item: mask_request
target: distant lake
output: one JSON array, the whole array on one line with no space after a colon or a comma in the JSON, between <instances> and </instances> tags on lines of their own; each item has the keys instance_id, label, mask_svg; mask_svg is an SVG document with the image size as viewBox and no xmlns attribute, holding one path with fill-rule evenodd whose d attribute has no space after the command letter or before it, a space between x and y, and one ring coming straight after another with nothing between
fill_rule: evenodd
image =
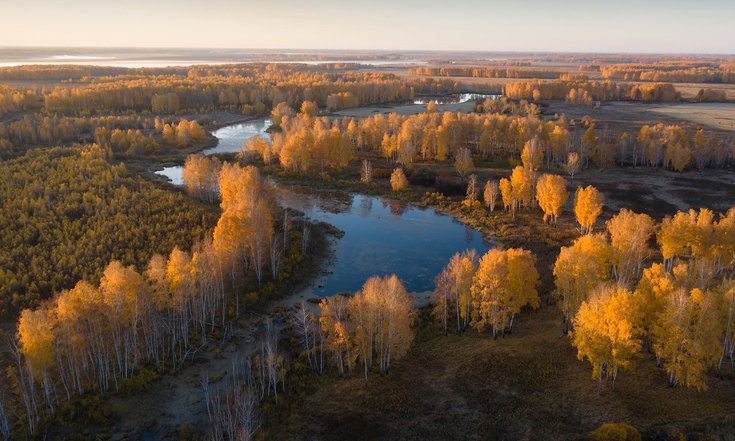
<instances>
[{"instance_id":1,"label":"distant lake","mask_svg":"<svg viewBox=\"0 0 735 441\"><path fill-rule=\"evenodd\" d=\"M43 65L69 64L137 68L160 68L164 67L248 63L262 62L273 63L296 63L313 65L325 63L356 63L375 66L402 64L418 65L427 63L419 60L389 57L381 60L380 56L363 59L352 59L347 54L343 59L333 56L316 57L318 51L282 53L277 51L222 49L154 49L138 48L134 49L124 48L46 48L0 47L0 67L7 67L32 64Z\"/></svg>"}]
</instances>

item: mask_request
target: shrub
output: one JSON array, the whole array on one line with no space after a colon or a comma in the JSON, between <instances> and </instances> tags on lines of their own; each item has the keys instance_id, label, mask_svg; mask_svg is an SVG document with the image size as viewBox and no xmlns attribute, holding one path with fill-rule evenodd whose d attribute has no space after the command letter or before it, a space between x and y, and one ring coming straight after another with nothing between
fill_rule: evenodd
<instances>
[{"instance_id":1,"label":"shrub","mask_svg":"<svg viewBox=\"0 0 735 441\"><path fill-rule=\"evenodd\" d=\"M409 185L409 183L402 169L397 167L393 172L390 179L391 185L393 191L399 191L407 189Z\"/></svg>"},{"instance_id":2,"label":"shrub","mask_svg":"<svg viewBox=\"0 0 735 441\"><path fill-rule=\"evenodd\" d=\"M598 428L591 432L589 436L590 440L595 441L641 441L641 436L638 430L632 426L626 423L604 423Z\"/></svg>"}]
</instances>

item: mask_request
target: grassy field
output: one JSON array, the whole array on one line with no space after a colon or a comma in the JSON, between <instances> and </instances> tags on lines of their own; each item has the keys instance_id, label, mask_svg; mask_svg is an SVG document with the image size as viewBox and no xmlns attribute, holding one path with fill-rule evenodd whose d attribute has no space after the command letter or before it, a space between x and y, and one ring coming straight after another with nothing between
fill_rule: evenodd
<instances>
[{"instance_id":1,"label":"grassy field","mask_svg":"<svg viewBox=\"0 0 735 441\"><path fill-rule=\"evenodd\" d=\"M468 334L445 336L432 325L423 325L411 354L398 362L386 376L372 375L366 384L362 378L325 378L311 379L317 386L303 388L300 394L291 395L271 418L260 439L297 440L438 440L455 439L478 440L514 440L584 439L584 435L606 421L625 421L634 425L650 439L668 439L660 436L678 429L688 433L733 433L735 422L735 381L730 367L722 380L712 377L709 392L700 393L682 388L669 388L665 372L657 368L651 354L642 354L633 370L621 374L614 389L606 382L598 392L597 382L591 378L589 364L577 361L575 350L561 333L561 315L554 306L546 306L538 311L524 313L517 321L512 335L494 340L487 335Z\"/></svg>"}]
</instances>

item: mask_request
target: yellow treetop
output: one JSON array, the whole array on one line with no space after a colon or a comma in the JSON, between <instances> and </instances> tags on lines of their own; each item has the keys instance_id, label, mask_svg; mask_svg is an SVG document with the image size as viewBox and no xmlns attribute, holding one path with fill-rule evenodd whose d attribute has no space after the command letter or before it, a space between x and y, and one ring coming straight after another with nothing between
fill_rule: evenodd
<instances>
[{"instance_id":1,"label":"yellow treetop","mask_svg":"<svg viewBox=\"0 0 735 441\"><path fill-rule=\"evenodd\" d=\"M553 223L556 223L559 215L561 215L564 206L568 200L569 194L566 188L566 181L562 176L548 174L544 174L538 180L536 188L536 197L540 206L544 213L544 222L550 217Z\"/></svg>"},{"instance_id":2,"label":"yellow treetop","mask_svg":"<svg viewBox=\"0 0 735 441\"><path fill-rule=\"evenodd\" d=\"M626 209L622 209L605 224L611 238L611 242L616 254L616 271L618 280L624 283L628 283L636 279L640 272L642 262L651 255L653 251L648 244L650 238L654 230L654 220L646 214L638 214Z\"/></svg>"},{"instance_id":3,"label":"yellow treetop","mask_svg":"<svg viewBox=\"0 0 735 441\"><path fill-rule=\"evenodd\" d=\"M604 196L594 186L587 186L586 188L578 187L575 196L575 200L574 209L576 218L582 229L583 233L590 233L598 217L602 212L604 201Z\"/></svg>"},{"instance_id":4,"label":"yellow treetop","mask_svg":"<svg viewBox=\"0 0 735 441\"><path fill-rule=\"evenodd\" d=\"M472 313L473 317L471 325L479 331L491 327L494 336L512 327L513 317L526 305L536 308L540 305L536 286L539 280L539 276L535 266L535 258L531 252L526 250L513 248L506 250L494 248L489 251L482 257L471 288L473 309Z\"/></svg>"},{"instance_id":5,"label":"yellow treetop","mask_svg":"<svg viewBox=\"0 0 735 441\"><path fill-rule=\"evenodd\" d=\"M55 362L55 350L54 346L55 334L55 329L57 318L54 309L46 305L44 305L34 310L32 309L25 309L21 314L18 324L18 338L20 345L20 349L26 360L35 378L40 381L47 370L51 368Z\"/></svg>"},{"instance_id":6,"label":"yellow treetop","mask_svg":"<svg viewBox=\"0 0 735 441\"><path fill-rule=\"evenodd\" d=\"M575 325L572 337L573 344L577 349L577 355L580 360L588 359L592 366L592 377L601 381L603 372L607 372L614 382L619 369L627 369L631 364L633 358L640 348L640 341L637 332L637 312L633 302L631 293L626 289L618 285L604 284L594 290L589 299L581 304L574 321Z\"/></svg>"},{"instance_id":7,"label":"yellow treetop","mask_svg":"<svg viewBox=\"0 0 735 441\"><path fill-rule=\"evenodd\" d=\"M574 319L581 304L599 284L609 281L611 269L613 262L613 251L604 234L590 234L580 237L569 247L562 247L554 266L553 273L555 278L556 294L567 325L573 325Z\"/></svg>"},{"instance_id":8,"label":"yellow treetop","mask_svg":"<svg viewBox=\"0 0 735 441\"><path fill-rule=\"evenodd\" d=\"M409 187L409 183L401 167L394 169L391 175L390 181L393 191L399 191L407 189Z\"/></svg>"}]
</instances>

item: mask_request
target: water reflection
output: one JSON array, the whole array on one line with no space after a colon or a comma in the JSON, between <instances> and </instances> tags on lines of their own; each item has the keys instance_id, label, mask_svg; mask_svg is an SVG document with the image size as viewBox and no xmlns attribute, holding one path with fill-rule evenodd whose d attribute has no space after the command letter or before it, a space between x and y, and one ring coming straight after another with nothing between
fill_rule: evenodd
<instances>
[{"instance_id":1,"label":"water reflection","mask_svg":"<svg viewBox=\"0 0 735 441\"><path fill-rule=\"evenodd\" d=\"M218 153L228 153L239 152L241 148L247 140L254 136L259 135L267 138L269 135L266 130L273 124L269 118L262 118L223 127L212 132L213 135L218 138L218 144L214 147L201 151L206 155ZM167 177L174 185L183 185L183 166L173 166L171 167L166 167L155 173Z\"/></svg>"},{"instance_id":2,"label":"water reflection","mask_svg":"<svg viewBox=\"0 0 735 441\"><path fill-rule=\"evenodd\" d=\"M173 166L169 167L165 167L161 170L156 172L157 174L165 176L175 185L181 186L184 185L183 178L183 170L182 166Z\"/></svg>"},{"instance_id":3,"label":"water reflection","mask_svg":"<svg viewBox=\"0 0 735 441\"><path fill-rule=\"evenodd\" d=\"M480 233L449 217L438 213L432 209L421 209L401 202L362 195L349 195L339 192L323 192L303 187L279 185L277 192L282 205L304 212L306 216L316 221L323 221L335 226L344 232L344 236L335 242L335 259L327 274L320 276L311 289L314 295L324 296L347 291L352 292L359 289L367 278L373 275L384 275L396 272L412 293L433 290L434 279L454 253L472 248L483 254L491 245L483 241Z\"/></svg>"},{"instance_id":4,"label":"water reflection","mask_svg":"<svg viewBox=\"0 0 735 441\"><path fill-rule=\"evenodd\" d=\"M220 140L215 147L204 150L202 153L206 155L217 153L227 153L238 152L245 142L253 136L259 135L267 138L270 135L265 131L273 124L269 118L264 118L227 126L221 128L211 133Z\"/></svg>"},{"instance_id":5,"label":"water reflection","mask_svg":"<svg viewBox=\"0 0 735 441\"><path fill-rule=\"evenodd\" d=\"M493 99L499 99L501 95L469 93L457 93L459 94L441 95L425 95L414 97L414 104L427 104L430 102L435 102L438 104L449 104L462 103L470 101L481 101L488 98Z\"/></svg>"},{"instance_id":6,"label":"water reflection","mask_svg":"<svg viewBox=\"0 0 735 441\"><path fill-rule=\"evenodd\" d=\"M373 275L397 274L411 292L431 291L434 286L434 279L454 253L472 248L483 254L491 245L483 241L481 234L448 216L442 215L431 209L421 209L399 201L335 191L320 191L298 186L276 185L280 205L302 212L312 220L326 222L343 231L345 235L334 243L334 261L326 273L320 276L311 289L314 295L325 296L341 292L353 292L359 289L367 278ZM213 132L221 140L216 148L205 150L205 154L237 151L247 139L257 134L265 135L271 121L264 119L226 127ZM158 173L169 177L174 184L182 185L182 167L167 167Z\"/></svg>"}]
</instances>

